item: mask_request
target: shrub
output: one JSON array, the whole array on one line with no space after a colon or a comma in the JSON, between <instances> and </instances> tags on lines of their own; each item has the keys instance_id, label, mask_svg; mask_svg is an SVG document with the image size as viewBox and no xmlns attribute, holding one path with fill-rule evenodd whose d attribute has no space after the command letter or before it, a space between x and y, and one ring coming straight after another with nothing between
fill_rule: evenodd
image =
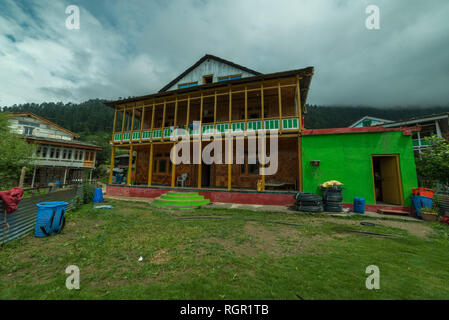
<instances>
[{"instance_id":1,"label":"shrub","mask_svg":"<svg viewBox=\"0 0 449 320\"><path fill-rule=\"evenodd\" d=\"M83 202L84 204L91 203L93 200L93 198L95 190L95 185L87 182L83 184Z\"/></svg>"}]
</instances>

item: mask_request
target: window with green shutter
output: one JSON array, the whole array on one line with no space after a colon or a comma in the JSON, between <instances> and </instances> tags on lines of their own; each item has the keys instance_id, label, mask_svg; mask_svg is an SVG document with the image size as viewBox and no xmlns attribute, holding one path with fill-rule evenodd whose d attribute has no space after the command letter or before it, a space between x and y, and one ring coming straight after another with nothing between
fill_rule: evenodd
<instances>
[{"instance_id":1,"label":"window with green shutter","mask_svg":"<svg viewBox=\"0 0 449 320\"><path fill-rule=\"evenodd\" d=\"M143 131L142 134L142 139L151 139L151 131Z\"/></svg>"}]
</instances>

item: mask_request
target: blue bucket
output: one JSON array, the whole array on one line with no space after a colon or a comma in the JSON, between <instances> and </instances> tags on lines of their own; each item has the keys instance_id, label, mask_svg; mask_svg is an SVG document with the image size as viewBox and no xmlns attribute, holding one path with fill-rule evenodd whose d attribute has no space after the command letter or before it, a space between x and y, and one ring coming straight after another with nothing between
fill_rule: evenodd
<instances>
[{"instance_id":1,"label":"blue bucket","mask_svg":"<svg viewBox=\"0 0 449 320\"><path fill-rule=\"evenodd\" d=\"M433 203L433 199L429 197L421 196L411 196L410 198L411 200L416 213L417 213L418 217L421 217L421 210L419 209L426 208L432 208Z\"/></svg>"},{"instance_id":2,"label":"blue bucket","mask_svg":"<svg viewBox=\"0 0 449 320\"><path fill-rule=\"evenodd\" d=\"M94 203L102 203L104 202L103 198L102 189L100 188L95 188L93 200Z\"/></svg>"},{"instance_id":3,"label":"blue bucket","mask_svg":"<svg viewBox=\"0 0 449 320\"><path fill-rule=\"evenodd\" d=\"M364 214L365 212L365 200L364 198L356 197L354 199L354 206L353 210L354 212Z\"/></svg>"},{"instance_id":4,"label":"blue bucket","mask_svg":"<svg viewBox=\"0 0 449 320\"><path fill-rule=\"evenodd\" d=\"M36 222L34 234L37 237L44 237L48 236L53 233L59 233L63 229L65 222L65 213L68 202L43 202L37 204L38 209L37 210Z\"/></svg>"}]
</instances>

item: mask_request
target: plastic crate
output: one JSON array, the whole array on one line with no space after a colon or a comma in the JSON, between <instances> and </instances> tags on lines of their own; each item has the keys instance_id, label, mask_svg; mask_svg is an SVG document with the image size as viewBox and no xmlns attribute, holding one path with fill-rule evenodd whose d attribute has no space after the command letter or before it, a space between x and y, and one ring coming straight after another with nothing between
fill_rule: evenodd
<instances>
[{"instance_id":1,"label":"plastic crate","mask_svg":"<svg viewBox=\"0 0 449 320\"><path fill-rule=\"evenodd\" d=\"M423 188L419 187L421 188L412 189L412 192L414 196L422 196L426 197L433 198L434 190L427 188Z\"/></svg>"}]
</instances>

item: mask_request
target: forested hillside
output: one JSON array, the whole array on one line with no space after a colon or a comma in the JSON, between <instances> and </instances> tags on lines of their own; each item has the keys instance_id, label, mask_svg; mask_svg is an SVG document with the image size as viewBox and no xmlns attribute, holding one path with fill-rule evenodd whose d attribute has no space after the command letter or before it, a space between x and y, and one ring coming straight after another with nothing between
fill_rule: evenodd
<instances>
[{"instance_id":1,"label":"forested hillside","mask_svg":"<svg viewBox=\"0 0 449 320\"><path fill-rule=\"evenodd\" d=\"M104 100L96 99L77 104L69 103L40 103L42 104L29 103L8 107L4 107L2 111L17 112L31 112L47 119L67 129L80 135L80 140L87 141L103 147L103 150L97 154L98 164L108 163L111 149L109 143L111 139L112 129L114 114L113 109L104 105ZM306 128L321 128L346 127L366 115L392 120L396 120L407 119L412 117L444 112L449 112L449 107L395 107L385 108L363 107L329 106L324 106L308 105L308 112L305 116L305 124Z\"/></svg>"}]
</instances>

